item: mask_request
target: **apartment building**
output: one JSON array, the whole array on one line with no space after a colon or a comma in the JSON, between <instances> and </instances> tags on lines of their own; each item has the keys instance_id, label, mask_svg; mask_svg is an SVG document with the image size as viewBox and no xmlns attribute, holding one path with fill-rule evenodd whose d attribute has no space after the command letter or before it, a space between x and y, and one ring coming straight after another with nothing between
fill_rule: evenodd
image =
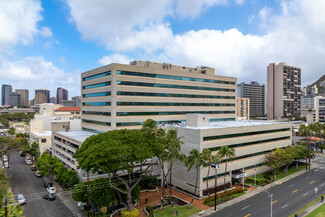
<instances>
[{"instance_id":1,"label":"apartment building","mask_svg":"<svg viewBox=\"0 0 325 217\"><path fill-rule=\"evenodd\" d=\"M237 120L249 120L250 118L250 99L248 98L242 98L238 97L237 100Z\"/></svg>"},{"instance_id":2,"label":"apartment building","mask_svg":"<svg viewBox=\"0 0 325 217\"><path fill-rule=\"evenodd\" d=\"M271 63L267 68L267 87L268 91L267 100L268 101L267 108L267 115L269 119L274 120L272 119L292 118L300 116L301 104L301 69L298 67L288 65L285 63L278 63L280 64Z\"/></svg>"},{"instance_id":3,"label":"apartment building","mask_svg":"<svg viewBox=\"0 0 325 217\"><path fill-rule=\"evenodd\" d=\"M251 117L258 116L264 116L265 114L265 85L261 85L257 82L256 81L252 81L249 85L243 82L237 85L237 96L241 98L249 98L250 100L250 115Z\"/></svg>"},{"instance_id":4,"label":"apartment building","mask_svg":"<svg viewBox=\"0 0 325 217\"><path fill-rule=\"evenodd\" d=\"M82 104L82 129L91 132L98 133L114 129L129 128L140 128L144 121L149 118L153 119L159 123L163 124L184 122L186 114L193 113L208 114L211 122L218 121L235 120L236 116L236 78L220 76L215 75L214 69L207 67L200 67L194 68L163 63L159 63L144 61L135 61L127 65L115 63L88 71L81 74Z\"/></svg>"},{"instance_id":5,"label":"apartment building","mask_svg":"<svg viewBox=\"0 0 325 217\"><path fill-rule=\"evenodd\" d=\"M317 122L324 123L325 121L325 97L321 96L316 96L314 99L314 105L315 109L314 118L313 122Z\"/></svg>"},{"instance_id":6,"label":"apartment building","mask_svg":"<svg viewBox=\"0 0 325 217\"><path fill-rule=\"evenodd\" d=\"M207 121L211 118L204 114L190 114L186 116L186 125L176 125L164 126L168 129L177 129L178 136L182 136L184 143L181 147L181 152L188 155L192 149L197 149L200 153L206 148L210 149L213 155L217 154L218 150L223 146L227 146L235 149L236 158L232 161L228 161L227 170L225 172L225 158L218 165L217 175L218 191L224 190L223 177L226 172L226 186L230 187L235 180L241 183L242 177L251 176L255 174L255 167L258 174L264 172L270 169L264 163L265 155L275 149L285 147L292 144L292 127L291 123L270 121L233 121L211 122ZM186 168L182 162L176 162L173 169L178 172L173 172L173 185L190 192L193 192L196 178L196 168L192 168L188 173ZM210 171L210 176L207 178L208 167L199 167L198 196L207 195L208 191L213 192L215 180L214 170ZM206 182L209 182L210 190L206 189Z\"/></svg>"}]
</instances>

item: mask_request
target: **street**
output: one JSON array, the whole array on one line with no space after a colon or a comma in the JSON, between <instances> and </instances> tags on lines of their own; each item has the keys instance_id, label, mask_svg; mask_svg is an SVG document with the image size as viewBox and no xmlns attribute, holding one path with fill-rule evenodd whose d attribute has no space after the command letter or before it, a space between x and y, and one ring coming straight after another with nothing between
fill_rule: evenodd
<instances>
[{"instance_id":1,"label":"street","mask_svg":"<svg viewBox=\"0 0 325 217\"><path fill-rule=\"evenodd\" d=\"M268 190L269 193L273 195L272 201L273 217L286 217L298 210L305 205L316 199L318 197L325 192L325 156L318 156L312 162L320 164L320 167L307 172L299 176L281 184ZM262 192L252 197L210 215L212 217L254 217L252 216L261 217L267 217L271 216L271 199L267 192ZM315 192L315 188L319 188L316 194Z\"/></svg>"},{"instance_id":2,"label":"street","mask_svg":"<svg viewBox=\"0 0 325 217\"><path fill-rule=\"evenodd\" d=\"M58 197L53 201L48 201L42 198L47 192L44 186L44 182L43 178L39 178L35 176L33 171L30 170L30 166L25 164L24 157L20 157L17 152L12 152L10 159L10 164L11 166L8 171L8 175L11 177L12 189L15 195L22 193L26 199L27 204L22 205L25 217L70 217L74 216L60 200Z\"/></svg>"}]
</instances>

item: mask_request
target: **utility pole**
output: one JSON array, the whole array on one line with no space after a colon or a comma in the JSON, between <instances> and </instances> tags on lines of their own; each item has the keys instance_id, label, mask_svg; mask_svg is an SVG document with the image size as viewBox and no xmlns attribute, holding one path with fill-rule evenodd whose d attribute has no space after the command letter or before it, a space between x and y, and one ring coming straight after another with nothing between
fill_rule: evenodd
<instances>
[{"instance_id":1,"label":"utility pole","mask_svg":"<svg viewBox=\"0 0 325 217\"><path fill-rule=\"evenodd\" d=\"M8 200L7 202L7 198L6 196L4 200L6 201L4 201L5 209L5 217L8 217L7 204Z\"/></svg>"}]
</instances>

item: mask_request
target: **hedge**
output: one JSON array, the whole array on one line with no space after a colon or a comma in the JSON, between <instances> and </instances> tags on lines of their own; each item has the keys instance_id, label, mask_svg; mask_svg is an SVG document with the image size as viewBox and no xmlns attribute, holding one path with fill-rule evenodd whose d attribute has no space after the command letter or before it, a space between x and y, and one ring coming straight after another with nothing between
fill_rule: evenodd
<instances>
[{"instance_id":1,"label":"hedge","mask_svg":"<svg viewBox=\"0 0 325 217\"><path fill-rule=\"evenodd\" d=\"M226 192L226 195L225 193L221 193L216 195L218 199L219 195L220 195L220 198L224 198L223 197L231 195L237 193L242 193L243 191L243 189L241 188L237 188L233 189L229 191ZM215 194L211 195L210 200L209 198L205 198L205 203L210 203L208 202L214 201L214 199L215 195L213 195Z\"/></svg>"}]
</instances>

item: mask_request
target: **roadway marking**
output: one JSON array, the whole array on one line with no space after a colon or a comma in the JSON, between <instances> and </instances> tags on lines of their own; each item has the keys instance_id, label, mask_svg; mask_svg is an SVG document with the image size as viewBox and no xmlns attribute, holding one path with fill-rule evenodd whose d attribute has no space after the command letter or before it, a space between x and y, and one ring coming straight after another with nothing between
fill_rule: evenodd
<instances>
[{"instance_id":1,"label":"roadway marking","mask_svg":"<svg viewBox=\"0 0 325 217\"><path fill-rule=\"evenodd\" d=\"M288 204L287 204L282 207L283 208L284 208L288 206Z\"/></svg>"},{"instance_id":2,"label":"roadway marking","mask_svg":"<svg viewBox=\"0 0 325 217\"><path fill-rule=\"evenodd\" d=\"M319 186L323 187L321 186L325 185L325 183L324 183Z\"/></svg>"},{"instance_id":3,"label":"roadway marking","mask_svg":"<svg viewBox=\"0 0 325 217\"><path fill-rule=\"evenodd\" d=\"M251 214L248 214L243 217L246 217L251 216Z\"/></svg>"},{"instance_id":4,"label":"roadway marking","mask_svg":"<svg viewBox=\"0 0 325 217\"><path fill-rule=\"evenodd\" d=\"M302 196L304 197L310 193L307 193Z\"/></svg>"},{"instance_id":5,"label":"roadway marking","mask_svg":"<svg viewBox=\"0 0 325 217\"><path fill-rule=\"evenodd\" d=\"M277 202L277 200L276 200L271 203L272 204L273 204Z\"/></svg>"},{"instance_id":6,"label":"roadway marking","mask_svg":"<svg viewBox=\"0 0 325 217\"><path fill-rule=\"evenodd\" d=\"M309 176L307 177L305 178L308 179L311 177Z\"/></svg>"},{"instance_id":7,"label":"roadway marking","mask_svg":"<svg viewBox=\"0 0 325 217\"><path fill-rule=\"evenodd\" d=\"M242 208L241 210L243 210L249 207L249 205L247 206Z\"/></svg>"},{"instance_id":8,"label":"roadway marking","mask_svg":"<svg viewBox=\"0 0 325 217\"><path fill-rule=\"evenodd\" d=\"M290 188L294 186L294 185L293 184L288 187Z\"/></svg>"},{"instance_id":9,"label":"roadway marking","mask_svg":"<svg viewBox=\"0 0 325 217\"><path fill-rule=\"evenodd\" d=\"M293 193L294 193L298 191L298 189L297 189L292 192Z\"/></svg>"},{"instance_id":10,"label":"roadway marking","mask_svg":"<svg viewBox=\"0 0 325 217\"><path fill-rule=\"evenodd\" d=\"M314 183L316 181L311 181L310 184Z\"/></svg>"}]
</instances>

